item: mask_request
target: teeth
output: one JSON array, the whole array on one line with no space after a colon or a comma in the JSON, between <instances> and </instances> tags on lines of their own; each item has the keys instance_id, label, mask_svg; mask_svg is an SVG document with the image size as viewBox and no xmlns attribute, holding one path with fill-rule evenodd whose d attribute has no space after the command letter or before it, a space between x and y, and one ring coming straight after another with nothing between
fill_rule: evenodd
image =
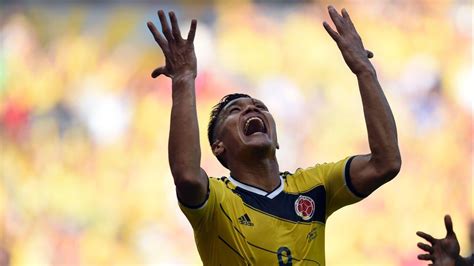
<instances>
[{"instance_id":1,"label":"teeth","mask_svg":"<svg viewBox=\"0 0 474 266\"><path fill-rule=\"evenodd\" d=\"M250 118L246 121L245 128L247 128L249 124L252 120L258 120L263 124L264 124L262 119L258 117L252 117Z\"/></svg>"},{"instance_id":2,"label":"teeth","mask_svg":"<svg viewBox=\"0 0 474 266\"><path fill-rule=\"evenodd\" d=\"M263 128L265 132L265 124L261 118L257 117L250 117L246 122L244 128L244 132L248 132L248 128L250 123L251 122L255 120L259 121L263 127Z\"/></svg>"}]
</instances>

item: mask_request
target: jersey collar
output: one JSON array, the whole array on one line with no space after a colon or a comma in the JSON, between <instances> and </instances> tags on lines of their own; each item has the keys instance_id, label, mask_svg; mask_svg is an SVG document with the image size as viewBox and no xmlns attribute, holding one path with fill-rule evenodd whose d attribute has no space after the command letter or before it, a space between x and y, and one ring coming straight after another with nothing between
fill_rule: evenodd
<instances>
[{"instance_id":1,"label":"jersey collar","mask_svg":"<svg viewBox=\"0 0 474 266\"><path fill-rule=\"evenodd\" d=\"M259 195L264 196L270 199L272 199L282 192L284 187L283 182L284 184L283 179L280 174L279 178L280 180L280 185L272 191L268 192L254 186L243 183L235 179L231 176L227 178L236 186L241 188L245 190Z\"/></svg>"}]
</instances>

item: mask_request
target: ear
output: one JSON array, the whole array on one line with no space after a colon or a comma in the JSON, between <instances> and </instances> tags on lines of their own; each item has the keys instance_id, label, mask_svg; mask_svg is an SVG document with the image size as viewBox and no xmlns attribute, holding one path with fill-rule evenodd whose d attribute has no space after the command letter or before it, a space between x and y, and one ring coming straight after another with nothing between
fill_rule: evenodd
<instances>
[{"instance_id":1,"label":"ear","mask_svg":"<svg viewBox=\"0 0 474 266\"><path fill-rule=\"evenodd\" d=\"M222 141L221 141L217 139L211 146L213 154L217 157L221 156L224 153L225 149L223 144Z\"/></svg>"}]
</instances>

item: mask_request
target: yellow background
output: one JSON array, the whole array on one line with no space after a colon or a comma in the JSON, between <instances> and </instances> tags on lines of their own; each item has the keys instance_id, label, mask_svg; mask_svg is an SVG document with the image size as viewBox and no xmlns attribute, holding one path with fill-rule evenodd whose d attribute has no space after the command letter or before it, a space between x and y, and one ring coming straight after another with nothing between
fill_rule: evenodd
<instances>
[{"instance_id":1,"label":"yellow background","mask_svg":"<svg viewBox=\"0 0 474 266\"><path fill-rule=\"evenodd\" d=\"M166 77L150 78L150 71L164 63L163 55L146 27L146 20L157 22L156 9L175 10L184 36L193 17L199 21L195 42L198 63L197 93L203 167L213 177L228 174L210 152L206 130L209 112L222 96L237 91L248 93L266 102L276 120L280 145L278 156L281 170L291 171L320 162L336 161L350 155L369 152L361 102L355 78L344 62L337 47L322 27L322 21L327 20L326 1L302 4L278 3L257 4L249 1L178 2L154 3L112 2L67 4L30 1L26 4L3 3L0 7L0 224L0 258L8 256L12 265L113 265L200 264L190 225L178 207L167 159L167 143L171 102L170 80ZM451 213L463 256L470 254L469 225L473 218L472 175L472 105L474 82L472 63L472 4L468 1L366 1L334 2L337 8L347 7L367 49L375 53L373 62L397 122L403 165L398 177L358 204L341 209L329 218L326 233L326 257L328 265L419 265L416 230L422 230L440 238L445 235L443 216Z\"/></svg>"}]
</instances>

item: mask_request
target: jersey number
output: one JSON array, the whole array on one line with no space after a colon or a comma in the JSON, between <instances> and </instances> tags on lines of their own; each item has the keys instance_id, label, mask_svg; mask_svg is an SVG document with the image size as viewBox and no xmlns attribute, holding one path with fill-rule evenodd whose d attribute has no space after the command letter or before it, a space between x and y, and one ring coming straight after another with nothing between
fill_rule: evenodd
<instances>
[{"instance_id":1,"label":"jersey number","mask_svg":"<svg viewBox=\"0 0 474 266\"><path fill-rule=\"evenodd\" d=\"M291 266L292 264L292 258L290 249L286 247L280 247L277 252L277 256L279 264L279 266Z\"/></svg>"}]
</instances>

